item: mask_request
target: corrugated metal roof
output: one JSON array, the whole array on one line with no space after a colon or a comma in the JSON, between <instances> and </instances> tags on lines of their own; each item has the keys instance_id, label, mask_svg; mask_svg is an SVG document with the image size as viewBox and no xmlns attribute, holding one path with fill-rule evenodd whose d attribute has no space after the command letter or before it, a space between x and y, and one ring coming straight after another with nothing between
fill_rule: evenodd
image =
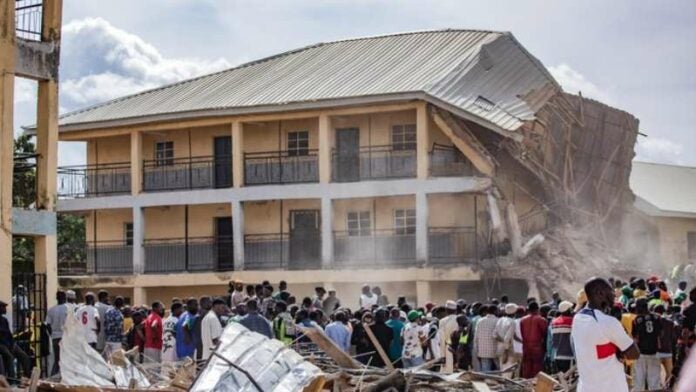
<instances>
[{"instance_id":1,"label":"corrugated metal roof","mask_svg":"<svg viewBox=\"0 0 696 392\"><path fill-rule=\"evenodd\" d=\"M630 186L637 198L636 206L648 215L657 216L692 217L696 219L696 167L691 167L641 162L633 162L630 178Z\"/></svg>"},{"instance_id":2,"label":"corrugated metal roof","mask_svg":"<svg viewBox=\"0 0 696 392\"><path fill-rule=\"evenodd\" d=\"M326 101L337 102L347 99L398 99L410 94L450 105L503 130L516 130L524 120L529 120L551 94L560 88L542 64L525 50L510 33L469 30L437 30L352 39L318 44L276 55L223 71L117 99L60 116L61 131L117 125L118 121L137 122L168 118L179 118L219 114L240 113L270 109L292 110L294 104L317 105ZM480 98L490 101L494 105L480 105Z\"/></svg>"}]
</instances>

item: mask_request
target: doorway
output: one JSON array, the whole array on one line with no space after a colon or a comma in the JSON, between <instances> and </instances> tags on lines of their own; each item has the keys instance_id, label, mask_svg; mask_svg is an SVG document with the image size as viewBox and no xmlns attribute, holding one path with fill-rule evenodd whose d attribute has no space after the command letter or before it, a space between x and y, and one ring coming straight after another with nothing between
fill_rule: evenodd
<instances>
[{"instance_id":1,"label":"doorway","mask_svg":"<svg viewBox=\"0 0 696 392\"><path fill-rule=\"evenodd\" d=\"M232 217L217 217L215 220L215 236L217 263L216 268L217 270L228 271L233 270L234 266L233 238L232 221Z\"/></svg>"},{"instance_id":2,"label":"doorway","mask_svg":"<svg viewBox=\"0 0 696 392\"><path fill-rule=\"evenodd\" d=\"M360 181L360 133L358 128L342 128L336 130L336 156L335 181L340 182L345 182Z\"/></svg>"},{"instance_id":3,"label":"doorway","mask_svg":"<svg viewBox=\"0 0 696 392\"><path fill-rule=\"evenodd\" d=\"M214 160L213 164L214 182L215 188L223 188L232 186L232 158L231 154L232 148L232 141L231 136L214 137Z\"/></svg>"},{"instance_id":4,"label":"doorway","mask_svg":"<svg viewBox=\"0 0 696 392\"><path fill-rule=\"evenodd\" d=\"M321 250L320 219L319 210L291 210L290 214L289 269L316 269L320 267L321 257Z\"/></svg>"}]
</instances>

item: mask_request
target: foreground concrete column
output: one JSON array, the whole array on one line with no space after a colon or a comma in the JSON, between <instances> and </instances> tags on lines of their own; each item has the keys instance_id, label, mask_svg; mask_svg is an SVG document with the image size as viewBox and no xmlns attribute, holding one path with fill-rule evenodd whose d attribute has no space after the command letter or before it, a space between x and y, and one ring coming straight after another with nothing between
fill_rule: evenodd
<instances>
[{"instance_id":1,"label":"foreground concrete column","mask_svg":"<svg viewBox=\"0 0 696 392\"><path fill-rule=\"evenodd\" d=\"M424 306L424 304L432 300L431 282L427 281L416 281L416 286L417 306Z\"/></svg>"},{"instance_id":2,"label":"foreground concrete column","mask_svg":"<svg viewBox=\"0 0 696 392\"><path fill-rule=\"evenodd\" d=\"M134 206L132 209L133 227L133 239L132 243L133 261L133 274L140 274L144 273L145 269L144 235L145 227L144 213L142 208L138 206Z\"/></svg>"},{"instance_id":3,"label":"foreground concrete column","mask_svg":"<svg viewBox=\"0 0 696 392\"><path fill-rule=\"evenodd\" d=\"M133 290L132 305L134 306L149 305L147 301L147 293L145 288L141 287L134 287Z\"/></svg>"},{"instance_id":4,"label":"foreground concrete column","mask_svg":"<svg viewBox=\"0 0 696 392\"><path fill-rule=\"evenodd\" d=\"M244 239L244 216L243 203L238 200L232 201L232 208L233 241L234 263L234 271L240 271L244 270L244 258L245 254Z\"/></svg>"},{"instance_id":5,"label":"foreground concrete column","mask_svg":"<svg viewBox=\"0 0 696 392\"><path fill-rule=\"evenodd\" d=\"M13 167L13 141L14 137L13 130L15 43L15 1L3 0L0 4L0 32L0 300L9 303L8 314L12 314L11 304L12 248L12 189Z\"/></svg>"},{"instance_id":6,"label":"foreground concrete column","mask_svg":"<svg viewBox=\"0 0 696 392\"><path fill-rule=\"evenodd\" d=\"M231 124L232 140L232 162L233 184L234 188L242 187L244 183L244 149L243 124L239 121L235 121Z\"/></svg>"},{"instance_id":7,"label":"foreground concrete column","mask_svg":"<svg viewBox=\"0 0 696 392\"><path fill-rule=\"evenodd\" d=\"M322 251L322 269L331 269L333 266L333 235L332 231L333 223L333 211L332 200L328 197L322 197L321 202L321 239L322 243L321 247Z\"/></svg>"},{"instance_id":8,"label":"foreground concrete column","mask_svg":"<svg viewBox=\"0 0 696 392\"><path fill-rule=\"evenodd\" d=\"M327 183L331 182L331 147L332 143L331 138L331 122L330 117L326 114L322 113L319 117L319 173L320 183Z\"/></svg>"},{"instance_id":9,"label":"foreground concrete column","mask_svg":"<svg viewBox=\"0 0 696 392\"><path fill-rule=\"evenodd\" d=\"M417 106L416 113L416 126L417 148L417 177L420 179L426 179L429 175L429 159L430 139L428 122L427 104L423 102Z\"/></svg>"},{"instance_id":10,"label":"foreground concrete column","mask_svg":"<svg viewBox=\"0 0 696 392\"><path fill-rule=\"evenodd\" d=\"M55 211L57 177L58 117L58 82L52 81L40 81L38 85L37 120L37 150L38 154L37 163L37 209ZM56 232L51 235L35 237L35 272L46 274L46 295L48 307L55 303L55 293L58 285L57 268L57 241Z\"/></svg>"},{"instance_id":11,"label":"foreground concrete column","mask_svg":"<svg viewBox=\"0 0 696 392\"><path fill-rule=\"evenodd\" d=\"M421 191L416 193L416 257L419 262L427 263L428 259L428 227L429 207L426 193Z\"/></svg>"}]
</instances>

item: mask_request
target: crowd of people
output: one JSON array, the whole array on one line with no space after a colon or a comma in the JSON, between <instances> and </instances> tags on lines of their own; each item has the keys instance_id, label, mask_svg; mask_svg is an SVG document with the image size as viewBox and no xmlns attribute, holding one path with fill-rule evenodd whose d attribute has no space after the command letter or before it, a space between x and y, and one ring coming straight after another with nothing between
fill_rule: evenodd
<instances>
[{"instance_id":1,"label":"crowd of people","mask_svg":"<svg viewBox=\"0 0 696 392\"><path fill-rule=\"evenodd\" d=\"M147 306L127 306L123 298L110 296L108 292L87 293L78 305L74 291L58 291L56 305L48 310L45 323L52 339L53 374L59 372L60 343L66 318L74 315L83 329L87 344L104 354L119 349L137 349L142 362L174 362L187 357L204 361L213 353L226 324L238 323L271 339L277 339L299 351L313 342L302 332L306 328L321 329L337 347L366 365L385 368L388 360L394 367L413 368L426 363L445 372L464 370L508 372L522 378L532 378L542 371L552 374L565 371L576 365L580 374L580 391L628 390L625 374L631 374L633 390L655 390L673 384L696 338L696 289L687 290L686 282L680 282L672 293L658 277L632 278L626 282L616 279L593 279L571 300L565 300L556 292L546 303L529 297L524 304L511 303L506 295L489 299L486 303L449 300L440 305L430 302L417 307L401 296L393 303L379 287L364 286L358 300L359 308L353 309L343 306L335 291L316 286L314 295L297 300L283 280L275 289L268 281L254 286L232 281L227 297L172 298L168 307L158 300ZM23 374L30 374L32 365L28 355L15 344L6 319L0 317L0 371L12 377L15 358ZM0 312L5 313L6 304L0 301Z\"/></svg>"}]
</instances>

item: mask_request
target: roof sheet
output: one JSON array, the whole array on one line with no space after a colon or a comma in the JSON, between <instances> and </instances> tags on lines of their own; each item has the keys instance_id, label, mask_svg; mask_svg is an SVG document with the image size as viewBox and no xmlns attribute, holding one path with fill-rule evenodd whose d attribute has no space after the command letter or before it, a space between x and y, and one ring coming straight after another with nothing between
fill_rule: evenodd
<instances>
[{"instance_id":1,"label":"roof sheet","mask_svg":"<svg viewBox=\"0 0 696 392\"><path fill-rule=\"evenodd\" d=\"M641 162L633 162L630 178L630 185L632 190L638 198L649 204L648 208L640 208L643 203L636 202L637 206L642 210L650 215L665 216L691 216L696 217L696 167L691 167Z\"/></svg>"},{"instance_id":2,"label":"roof sheet","mask_svg":"<svg viewBox=\"0 0 696 392\"><path fill-rule=\"evenodd\" d=\"M252 108L286 106L296 103L305 103L361 97L366 99L410 93L420 93L433 100L451 105L504 130L515 130L525 120L530 119L551 94L560 88L542 64L532 56L508 33L471 30L439 30L388 35L322 43L283 53L223 71L117 99L61 116L60 123L63 132L89 123L93 129L127 119L153 120L162 115L196 116L221 114L230 109L241 111Z\"/></svg>"}]
</instances>

